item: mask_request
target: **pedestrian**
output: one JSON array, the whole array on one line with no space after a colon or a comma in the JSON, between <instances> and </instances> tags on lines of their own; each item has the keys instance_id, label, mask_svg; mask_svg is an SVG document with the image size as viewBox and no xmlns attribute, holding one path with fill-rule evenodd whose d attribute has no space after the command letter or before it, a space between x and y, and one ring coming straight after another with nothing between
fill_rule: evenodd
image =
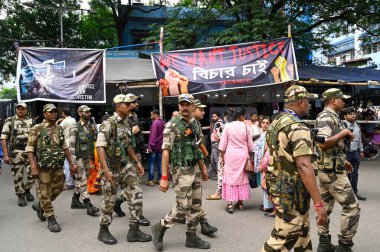
<instances>
[{"instance_id":1,"label":"pedestrian","mask_svg":"<svg viewBox=\"0 0 380 252\"><path fill-rule=\"evenodd\" d=\"M259 138L262 132L261 125L261 120L260 122L257 113L253 112L252 114L251 112L251 118L250 116L251 122L252 138L254 142Z\"/></svg>"},{"instance_id":2,"label":"pedestrian","mask_svg":"<svg viewBox=\"0 0 380 252\"><path fill-rule=\"evenodd\" d=\"M139 228L139 219L142 215L142 193L139 176L144 175L144 169L141 163L138 159L132 147L130 138L131 134L131 126L128 121L127 117L132 111L133 103L139 98L136 96L128 96L120 94L114 97L113 102L115 106L115 113L101 124L98 135L96 145L100 164L103 170L103 179L105 182L103 185L103 200L100 219L99 221L100 227L97 239L106 244L116 244L117 240L109 231L108 227L112 222L112 214L114 210L115 201L117 200L117 189L120 185L121 197L125 198L129 205L130 214L129 219L129 229L126 241L133 242L137 241L142 242L150 241L152 239L150 235L143 233Z\"/></svg>"},{"instance_id":3,"label":"pedestrian","mask_svg":"<svg viewBox=\"0 0 380 252\"><path fill-rule=\"evenodd\" d=\"M76 166L73 162L68 147L65 142L61 127L56 125L57 115L58 111L54 104L46 104L43 108L44 119L42 123L35 125L30 131L26 148L25 149L30 163L33 176L37 176L37 196L39 200L34 203L32 207L37 213L37 217L42 221L48 220L48 229L52 232L60 232L61 229L55 218L54 211L52 203L59 195L62 192L64 184L63 166L65 156L69 163L71 175L76 172Z\"/></svg>"},{"instance_id":4,"label":"pedestrian","mask_svg":"<svg viewBox=\"0 0 380 252\"><path fill-rule=\"evenodd\" d=\"M332 88L325 91L322 96L325 106L324 110L317 116L315 126L318 130L317 136L324 137L326 142L318 144L319 157L318 162L318 174L320 190L321 195L326 207L327 212L331 214L333 211L335 200L342 206L340 234L338 235L339 243L337 247L333 246L331 242L331 236L329 230L329 220L324 224L318 225L319 244L318 248L318 252L340 251L352 251L351 248L354 244L352 240L357 231L360 215L360 208L358 202L347 175L346 170L351 173L352 167L349 161L345 160L345 143L353 140L355 136L349 129L345 129L338 115L343 109L346 100L351 96L345 95L340 89Z\"/></svg>"},{"instance_id":5,"label":"pedestrian","mask_svg":"<svg viewBox=\"0 0 380 252\"><path fill-rule=\"evenodd\" d=\"M350 142L349 149L346 155L346 160L350 162L353 167L352 173L348 173L348 177L351 184L353 190L358 200L363 200L364 202L367 198L363 196L358 193L358 183L359 171L360 161L364 159L364 150L361 135L361 129L359 125L356 121L357 115L354 107L350 107L343 110L345 118L344 123L345 128L349 128L353 132L354 136L354 140Z\"/></svg>"},{"instance_id":6,"label":"pedestrian","mask_svg":"<svg viewBox=\"0 0 380 252\"><path fill-rule=\"evenodd\" d=\"M176 110L172 112L172 116L171 119L173 119L177 117L179 113L180 112Z\"/></svg>"},{"instance_id":7,"label":"pedestrian","mask_svg":"<svg viewBox=\"0 0 380 252\"><path fill-rule=\"evenodd\" d=\"M168 172L169 162L171 166L173 178L175 184L176 204L168 214L152 227L153 241L154 247L158 250L163 250L163 237L167 229L179 223L185 215L187 228L186 237L186 247L195 248L206 249L210 248L210 243L206 242L196 235L196 229L199 223L199 218L202 206L202 196L201 177L205 182L208 178L207 170L203 164L203 156L198 144L193 144L200 140L202 136L202 132L198 132L196 122L193 116L194 106L194 97L189 94L181 94L178 98L179 110L180 112L176 118L166 123L164 133L162 149L163 149L162 160L162 175L160 185L160 190L164 192L168 191Z\"/></svg>"},{"instance_id":8,"label":"pedestrian","mask_svg":"<svg viewBox=\"0 0 380 252\"><path fill-rule=\"evenodd\" d=\"M245 124L245 108L240 107L235 110L234 121L225 125L222 137L219 145L220 155L220 161L224 166L222 193L222 198L228 201L227 205L225 209L228 213L232 214L235 208L241 211L244 210L243 201L249 199L250 193L250 188L247 174L244 169L246 161L250 157L249 153L253 150L253 144L251 132L249 126ZM233 207L233 201L238 201Z\"/></svg>"},{"instance_id":9,"label":"pedestrian","mask_svg":"<svg viewBox=\"0 0 380 252\"><path fill-rule=\"evenodd\" d=\"M71 109L67 107L62 110L61 114L62 118L58 119L56 123L61 126L65 140L67 146L69 146L69 142L70 128L76 124L76 120L70 116L71 114ZM68 160L65 159L64 166L65 181L65 185L64 190L70 190L75 188L75 185L74 180L71 174L70 173Z\"/></svg>"},{"instance_id":10,"label":"pedestrian","mask_svg":"<svg viewBox=\"0 0 380 252\"><path fill-rule=\"evenodd\" d=\"M126 100L130 101L130 112L127 116L128 129L127 132L129 136L131 146L136 156L137 160L141 163L141 151L143 144L140 122L136 113L139 105L138 101L142 98L131 93L130 93L124 96ZM150 221L145 218L142 214L142 190L139 182L133 189L134 196L136 200L136 204L141 204L141 210L136 212L136 217L139 225L144 226L150 226ZM129 189L125 190L121 190L121 194L117 196L114 206L114 211L119 217L123 217L126 215L124 211L122 211L121 206L122 202L128 201L130 210L134 208L131 205L130 197L126 193ZM129 170L134 171L134 176L133 180L137 179L140 181L139 171L140 169L134 161L129 164L133 167ZM134 240L131 237L130 241ZM132 222L136 220L133 219Z\"/></svg>"},{"instance_id":11,"label":"pedestrian","mask_svg":"<svg viewBox=\"0 0 380 252\"><path fill-rule=\"evenodd\" d=\"M87 185L88 176L91 168L90 162L95 159L94 156L94 142L96 139L96 132L90 123L91 117L91 108L85 105L81 105L77 110L79 117L79 121L74 126L70 127L69 138L69 148L74 162L77 166L77 171L75 175L75 187L72 198L71 209L87 209L87 215L95 216L99 211L98 207L93 206L90 200ZM80 197L83 202L80 202Z\"/></svg>"},{"instance_id":12,"label":"pedestrian","mask_svg":"<svg viewBox=\"0 0 380 252\"><path fill-rule=\"evenodd\" d=\"M309 99L317 98L317 95L309 93L303 86L294 85L285 90L285 98L284 111L279 113L274 119L268 130L267 137L267 142L270 154L270 158L267 176L267 180L269 195L277 211L273 230L270 237L264 245L261 251L291 251L294 247L294 251L313 251L310 235L310 222L309 218L310 198L314 201L314 207L317 217L317 223L320 224L326 221L327 217L327 213L324 207L317 185L314 169L315 169L312 157L315 153L315 148L309 126L299 118L308 115L310 107Z\"/></svg>"},{"instance_id":13,"label":"pedestrian","mask_svg":"<svg viewBox=\"0 0 380 252\"><path fill-rule=\"evenodd\" d=\"M11 165L11 172L14 178L14 183L16 195L18 198L17 206L24 207L27 205L27 201L33 201L35 197L31 194L30 190L36 179L32 177L30 165L25 149L27 142L30 130L33 124L32 119L27 116L28 108L26 104L21 102L16 105L16 115L8 118L4 122L1 135L3 155L4 162ZM27 182L24 182L24 172L26 172Z\"/></svg>"},{"instance_id":14,"label":"pedestrian","mask_svg":"<svg viewBox=\"0 0 380 252\"><path fill-rule=\"evenodd\" d=\"M158 110L154 108L151 112L151 117L152 123L150 129L148 148L148 152L150 153L149 160L149 175L147 183L148 186L153 186L154 184L153 179L154 181L154 173L155 163L157 166L157 171L158 171L156 184L160 184L161 176L162 150L163 134L165 123L161 118Z\"/></svg>"},{"instance_id":15,"label":"pedestrian","mask_svg":"<svg viewBox=\"0 0 380 252\"><path fill-rule=\"evenodd\" d=\"M217 174L219 159L219 152L218 148L220 140L223 130L224 126L224 122L221 118L221 114L217 111L212 113L211 122L212 120L211 135L211 149L210 164L208 170L209 179L213 180L217 180ZM215 198L216 199L220 199L220 196ZM214 199L209 197L206 199Z\"/></svg>"}]
</instances>

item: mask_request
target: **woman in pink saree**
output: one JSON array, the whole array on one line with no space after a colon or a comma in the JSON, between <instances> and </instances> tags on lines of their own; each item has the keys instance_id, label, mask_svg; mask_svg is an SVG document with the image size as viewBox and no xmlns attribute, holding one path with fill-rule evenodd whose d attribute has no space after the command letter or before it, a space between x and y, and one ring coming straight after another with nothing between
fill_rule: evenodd
<instances>
[{"instance_id":1,"label":"woman in pink saree","mask_svg":"<svg viewBox=\"0 0 380 252\"><path fill-rule=\"evenodd\" d=\"M252 137L250 128L244 123L245 115L245 108L237 108L235 111L234 121L225 125L224 131L219 145L220 155L220 161L224 166L222 193L222 198L228 201L228 203L225 209L228 213L233 213L234 209L233 202L236 201L235 208L242 210L244 209L243 202L244 200L248 200L250 195L250 190L248 177L244 169L245 164L249 156L249 152L252 151L253 147Z\"/></svg>"}]
</instances>

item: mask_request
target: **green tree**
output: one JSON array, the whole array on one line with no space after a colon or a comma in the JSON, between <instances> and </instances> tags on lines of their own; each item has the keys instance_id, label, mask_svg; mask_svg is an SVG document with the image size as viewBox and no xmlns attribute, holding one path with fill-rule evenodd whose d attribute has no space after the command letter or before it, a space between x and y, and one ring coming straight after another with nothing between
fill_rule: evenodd
<instances>
[{"instance_id":1,"label":"green tree","mask_svg":"<svg viewBox=\"0 0 380 252\"><path fill-rule=\"evenodd\" d=\"M166 50L220 45L256 41L264 41L280 37L287 36L288 27L290 23L292 30L292 35L298 56L308 55L311 50L322 49L329 49L327 37L338 31L345 25L353 25L367 32L367 38L380 37L380 2L376 0L339 0L335 1L319 0L310 1L306 0L195 0L182 0L172 12L165 26L165 39L164 44ZM155 25L152 29L152 37L148 38L157 40L159 30ZM219 32L214 28L218 25L222 25L227 28Z\"/></svg>"},{"instance_id":2,"label":"green tree","mask_svg":"<svg viewBox=\"0 0 380 252\"><path fill-rule=\"evenodd\" d=\"M3 88L1 92L0 90L0 99L16 99L17 97L17 91L15 87L11 88Z\"/></svg>"}]
</instances>

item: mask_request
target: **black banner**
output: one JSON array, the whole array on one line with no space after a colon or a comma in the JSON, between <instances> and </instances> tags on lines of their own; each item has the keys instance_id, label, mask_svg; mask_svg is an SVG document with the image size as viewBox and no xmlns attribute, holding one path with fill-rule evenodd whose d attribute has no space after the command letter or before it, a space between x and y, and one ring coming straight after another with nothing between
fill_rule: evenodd
<instances>
[{"instance_id":1,"label":"black banner","mask_svg":"<svg viewBox=\"0 0 380 252\"><path fill-rule=\"evenodd\" d=\"M176 96L183 93L189 93L193 94L219 90L275 84L286 82L293 80L298 80L298 75L293 45L291 38L282 38L266 42L256 42L216 47L176 51L152 54L152 61L156 77L162 90L163 96Z\"/></svg>"},{"instance_id":2,"label":"black banner","mask_svg":"<svg viewBox=\"0 0 380 252\"><path fill-rule=\"evenodd\" d=\"M104 50L92 49L45 48L21 48L19 52L16 81L18 90L18 100L27 102L38 100L75 103L105 103L105 57Z\"/></svg>"}]
</instances>

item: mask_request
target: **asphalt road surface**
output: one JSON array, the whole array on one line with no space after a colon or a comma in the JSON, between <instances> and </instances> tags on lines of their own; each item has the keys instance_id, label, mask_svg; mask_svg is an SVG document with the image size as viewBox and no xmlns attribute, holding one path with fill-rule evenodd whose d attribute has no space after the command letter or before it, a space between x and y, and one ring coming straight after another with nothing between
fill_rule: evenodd
<instances>
[{"instance_id":1,"label":"asphalt road surface","mask_svg":"<svg viewBox=\"0 0 380 252\"><path fill-rule=\"evenodd\" d=\"M81 210L71 210L70 205L73 191L63 191L53 204L55 211L56 218L62 229L61 233L51 233L47 228L47 222L41 222L31 208L32 203L28 203L27 207L18 207L9 167L5 165L0 180L0 251L14 251L18 252L49 251L135 251L155 251L152 242L142 243L130 243L126 241L126 237L128 229L128 217L115 217L109 229L119 242L115 245L106 245L96 239L99 228L98 217L87 216L85 209ZM245 211L235 211L232 215L225 212L224 208L226 204L223 200L217 201L204 200L203 205L210 223L219 229L215 236L209 238L199 233L203 238L211 243L211 248L207 251L250 252L258 252L269 237L273 223L273 219L265 218L259 208L262 197L261 189L253 189L251 193L251 199L245 203ZM353 251L370 252L380 252L380 192L380 158L374 161L363 161L360 168L359 189L361 194L368 197L368 201L361 201L360 205L362 210L358 232L354 239ZM150 187L145 185L147 174L145 174L141 181L144 194L144 216L154 223L167 214L175 203L174 195L172 187L166 194L159 191L158 186ZM185 245L185 225L179 224L167 231L164 237L164 251L190 251ZM339 228L341 207L336 204L330 225L333 243L337 244L337 235ZM314 250L315 252L318 244L314 214L312 210L311 217L311 232ZM208 181L203 184L203 199L215 190L216 181ZM91 199L94 205L100 208L102 200L101 195L92 195ZM150 227L140 227L145 232L150 233ZM126 204L122 204L123 209L128 212ZM31 191L35 196L35 187Z\"/></svg>"}]
</instances>

